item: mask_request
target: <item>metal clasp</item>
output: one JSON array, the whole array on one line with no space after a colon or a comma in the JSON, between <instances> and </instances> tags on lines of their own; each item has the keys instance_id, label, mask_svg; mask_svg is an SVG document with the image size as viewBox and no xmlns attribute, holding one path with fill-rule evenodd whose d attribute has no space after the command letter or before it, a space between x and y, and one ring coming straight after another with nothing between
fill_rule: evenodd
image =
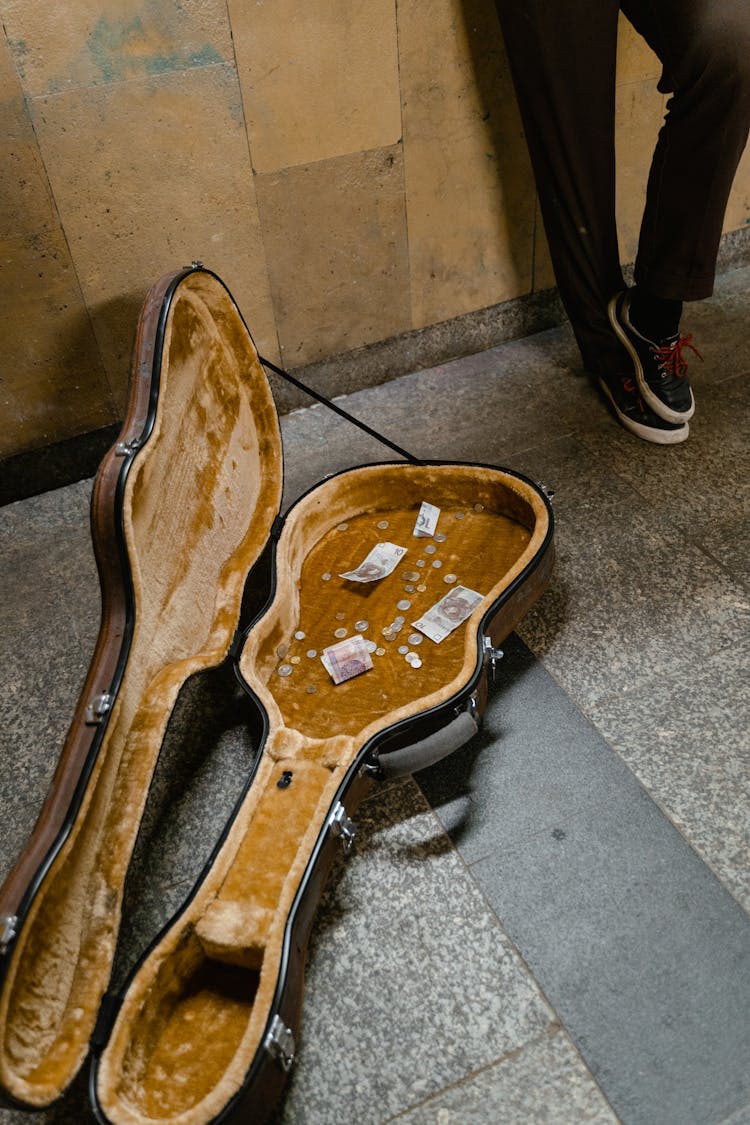
<instances>
[{"instance_id":1,"label":"metal clasp","mask_svg":"<svg viewBox=\"0 0 750 1125\"><path fill-rule=\"evenodd\" d=\"M121 457L127 456L135 452L140 447L141 443L140 439L135 438L128 441L121 441L116 443L114 452L116 456Z\"/></svg>"},{"instance_id":2,"label":"metal clasp","mask_svg":"<svg viewBox=\"0 0 750 1125\"><path fill-rule=\"evenodd\" d=\"M111 709L113 702L113 695L107 692L103 692L93 697L86 708L85 715L85 722L89 725L97 725L102 719Z\"/></svg>"},{"instance_id":3,"label":"metal clasp","mask_svg":"<svg viewBox=\"0 0 750 1125\"><path fill-rule=\"evenodd\" d=\"M479 724L478 697L478 693L476 690L467 698L465 703L455 709L456 717L466 712Z\"/></svg>"},{"instance_id":4,"label":"metal clasp","mask_svg":"<svg viewBox=\"0 0 750 1125\"><path fill-rule=\"evenodd\" d=\"M345 807L341 802L338 801L331 815L329 823L330 829L333 835L341 837L345 854L350 854L353 848L354 840L357 831L355 823L348 817Z\"/></svg>"},{"instance_id":5,"label":"metal clasp","mask_svg":"<svg viewBox=\"0 0 750 1125\"><path fill-rule=\"evenodd\" d=\"M551 502L553 501L555 494L555 490L551 488L544 483L540 481L537 483L538 487L548 500Z\"/></svg>"},{"instance_id":6,"label":"metal clasp","mask_svg":"<svg viewBox=\"0 0 750 1125\"><path fill-rule=\"evenodd\" d=\"M504 658L504 650L494 647L491 638L485 636L484 641L484 658L490 669L490 673L494 682L499 662Z\"/></svg>"},{"instance_id":7,"label":"metal clasp","mask_svg":"<svg viewBox=\"0 0 750 1125\"><path fill-rule=\"evenodd\" d=\"M15 915L0 916L0 956L6 953L17 932L18 917Z\"/></svg>"},{"instance_id":8,"label":"metal clasp","mask_svg":"<svg viewBox=\"0 0 750 1125\"><path fill-rule=\"evenodd\" d=\"M290 1028L285 1025L277 1013L274 1017L264 1041L264 1046L270 1055L278 1061L285 1072L290 1070L294 1060L295 1052L295 1043L293 1034Z\"/></svg>"}]
</instances>

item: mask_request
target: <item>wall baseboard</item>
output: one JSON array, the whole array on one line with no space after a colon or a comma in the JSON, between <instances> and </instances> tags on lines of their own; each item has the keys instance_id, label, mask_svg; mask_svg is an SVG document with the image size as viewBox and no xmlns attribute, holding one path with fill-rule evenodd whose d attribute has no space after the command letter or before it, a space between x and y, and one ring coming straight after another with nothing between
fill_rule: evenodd
<instances>
[{"instance_id":1,"label":"wall baseboard","mask_svg":"<svg viewBox=\"0 0 750 1125\"><path fill-rule=\"evenodd\" d=\"M294 375L330 399L383 383L395 378L491 348L562 324L566 318L556 288L525 295L433 325L321 360L293 371ZM93 476L101 460L120 430L116 424L53 444L0 460L0 506ZM717 275L750 265L750 225L722 236L717 266ZM309 397L271 373L270 380L280 415L310 404Z\"/></svg>"}]
</instances>

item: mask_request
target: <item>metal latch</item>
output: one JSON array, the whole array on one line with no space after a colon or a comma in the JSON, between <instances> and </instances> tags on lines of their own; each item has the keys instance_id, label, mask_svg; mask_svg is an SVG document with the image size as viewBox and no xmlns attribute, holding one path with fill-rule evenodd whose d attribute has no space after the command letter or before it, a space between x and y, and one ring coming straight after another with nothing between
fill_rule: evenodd
<instances>
[{"instance_id":1,"label":"metal latch","mask_svg":"<svg viewBox=\"0 0 750 1125\"><path fill-rule=\"evenodd\" d=\"M294 1060L295 1050L295 1043L293 1034L290 1028L285 1025L277 1013L273 1019L269 1030L264 1041L264 1046L270 1055L278 1061L285 1072L290 1070Z\"/></svg>"},{"instance_id":2,"label":"metal latch","mask_svg":"<svg viewBox=\"0 0 750 1125\"><path fill-rule=\"evenodd\" d=\"M0 954L5 954L10 944L17 934L18 917L15 915L0 916Z\"/></svg>"},{"instance_id":3,"label":"metal latch","mask_svg":"<svg viewBox=\"0 0 750 1125\"><path fill-rule=\"evenodd\" d=\"M107 692L103 692L93 697L86 708L85 715L85 724L94 725L98 724L101 720L111 709L113 702L113 695Z\"/></svg>"},{"instance_id":4,"label":"metal latch","mask_svg":"<svg viewBox=\"0 0 750 1125\"><path fill-rule=\"evenodd\" d=\"M544 483L540 481L537 483L538 487L547 499L551 502L553 501L555 494L555 490Z\"/></svg>"},{"instance_id":5,"label":"metal latch","mask_svg":"<svg viewBox=\"0 0 750 1125\"><path fill-rule=\"evenodd\" d=\"M494 647L491 638L485 636L484 641L484 657L485 661L489 666L491 675L494 680L499 662L504 658L504 650Z\"/></svg>"},{"instance_id":6,"label":"metal latch","mask_svg":"<svg viewBox=\"0 0 750 1125\"><path fill-rule=\"evenodd\" d=\"M125 457L136 451L140 447L141 443L140 439L136 438L127 441L121 441L116 443L114 452L116 456Z\"/></svg>"},{"instance_id":7,"label":"metal latch","mask_svg":"<svg viewBox=\"0 0 750 1125\"><path fill-rule=\"evenodd\" d=\"M348 817L345 807L341 802L337 802L330 819L330 829L333 835L341 837L344 852L349 855L353 849L354 839L357 831L355 823Z\"/></svg>"},{"instance_id":8,"label":"metal latch","mask_svg":"<svg viewBox=\"0 0 750 1125\"><path fill-rule=\"evenodd\" d=\"M466 711L479 725L480 720L478 706L478 692L474 691L466 700L463 704L455 708L455 716L459 716Z\"/></svg>"}]
</instances>

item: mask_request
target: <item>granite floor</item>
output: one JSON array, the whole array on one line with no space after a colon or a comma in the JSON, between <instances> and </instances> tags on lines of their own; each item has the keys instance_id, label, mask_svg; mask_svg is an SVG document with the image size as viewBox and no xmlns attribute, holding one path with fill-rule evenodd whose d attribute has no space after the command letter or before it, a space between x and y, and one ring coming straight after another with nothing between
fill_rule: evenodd
<instances>
[{"instance_id":1,"label":"granite floor","mask_svg":"<svg viewBox=\"0 0 750 1125\"><path fill-rule=\"evenodd\" d=\"M750 1122L750 517L750 359L745 341L750 305L750 269L722 277L712 300L690 308L687 323L706 360L691 367L698 406L688 442L670 449L646 445L619 428L580 373L570 332L554 330L347 396L341 404L418 455L510 465L555 488L558 564L552 587L508 642L481 733L453 757L414 778L386 785L361 808L357 852L334 869L314 927L298 1061L276 1124L523 1125L623 1122L629 1125L746 1125ZM90 481L0 508L0 806L3 816L2 876L23 842L46 790L98 628L98 588L87 528ZM162 921L181 903L216 839L257 751L254 718L229 677L216 671L187 685L171 722L129 879L115 985ZM285 416L286 504L327 472L384 456L377 444L318 406ZM83 1076L58 1105L36 1116L45 1125L92 1122ZM24 1113L0 1109L2 1125L28 1121Z\"/></svg>"}]
</instances>

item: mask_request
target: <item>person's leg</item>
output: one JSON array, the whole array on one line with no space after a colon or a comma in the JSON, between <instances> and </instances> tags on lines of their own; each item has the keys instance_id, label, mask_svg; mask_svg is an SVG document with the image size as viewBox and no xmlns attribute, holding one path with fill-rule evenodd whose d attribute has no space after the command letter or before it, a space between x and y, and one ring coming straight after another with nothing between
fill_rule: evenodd
<instances>
[{"instance_id":1,"label":"person's leg","mask_svg":"<svg viewBox=\"0 0 750 1125\"><path fill-rule=\"evenodd\" d=\"M535 174L540 204L559 292L571 322L587 369L594 373L625 368L627 360L607 318L607 301L623 284L619 260L615 216L614 129L616 49L619 0L569 0L564 5L544 0L495 0Z\"/></svg>"},{"instance_id":2,"label":"person's leg","mask_svg":"<svg viewBox=\"0 0 750 1125\"><path fill-rule=\"evenodd\" d=\"M652 161L635 270L636 289L613 298L609 311L614 329L632 357L638 386L649 408L674 423L689 418L695 409L687 375L686 348L691 348L690 337L681 337L679 330L682 302L710 296L728 196L750 126L750 6L746 0L623 0L623 10L658 55L664 68L659 90L673 93Z\"/></svg>"}]
</instances>

